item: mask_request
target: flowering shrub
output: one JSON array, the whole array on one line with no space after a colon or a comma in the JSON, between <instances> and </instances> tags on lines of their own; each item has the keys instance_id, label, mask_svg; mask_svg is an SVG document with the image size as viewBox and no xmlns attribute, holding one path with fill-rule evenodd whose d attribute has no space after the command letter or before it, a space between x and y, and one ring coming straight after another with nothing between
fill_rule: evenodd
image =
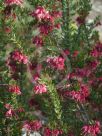
<instances>
[{"instance_id":1,"label":"flowering shrub","mask_svg":"<svg viewBox=\"0 0 102 136\"><path fill-rule=\"evenodd\" d=\"M95 136L102 135L101 131L102 111L102 58L102 44L99 38L98 32L95 29L100 23L98 18L89 23L87 19L91 9L91 4L90 0L55 0L49 1L39 0L4 0L0 2L0 49L0 99L0 136L21 136L23 130L25 131L27 136L36 131L44 136Z\"/></svg>"}]
</instances>

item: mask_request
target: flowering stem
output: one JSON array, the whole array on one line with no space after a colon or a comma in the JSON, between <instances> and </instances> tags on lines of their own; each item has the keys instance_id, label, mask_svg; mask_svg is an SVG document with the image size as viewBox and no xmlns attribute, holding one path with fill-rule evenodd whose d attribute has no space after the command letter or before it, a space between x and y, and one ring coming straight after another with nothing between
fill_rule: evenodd
<instances>
[{"instance_id":1,"label":"flowering stem","mask_svg":"<svg viewBox=\"0 0 102 136\"><path fill-rule=\"evenodd\" d=\"M66 46L70 45L70 39L69 35L70 37L69 32L69 27L70 17L69 4L69 0L62 0L62 20L63 18L62 25L62 30L64 34L63 44L64 43L65 43L65 47L68 47Z\"/></svg>"},{"instance_id":2,"label":"flowering stem","mask_svg":"<svg viewBox=\"0 0 102 136\"><path fill-rule=\"evenodd\" d=\"M62 10L63 18L62 16L63 20L64 26L66 22L66 19L67 15L66 17L67 9L67 1L66 0L62 0Z\"/></svg>"},{"instance_id":3,"label":"flowering stem","mask_svg":"<svg viewBox=\"0 0 102 136\"><path fill-rule=\"evenodd\" d=\"M42 76L43 81L40 82L44 82L42 83L46 84L47 88L48 88L48 92L51 99L52 103L54 107L54 112L55 110L56 117L61 126L64 128L63 125L64 125L62 119L62 108L60 100L57 92L56 88L52 82L52 81L49 76L48 74L46 78Z\"/></svg>"}]
</instances>

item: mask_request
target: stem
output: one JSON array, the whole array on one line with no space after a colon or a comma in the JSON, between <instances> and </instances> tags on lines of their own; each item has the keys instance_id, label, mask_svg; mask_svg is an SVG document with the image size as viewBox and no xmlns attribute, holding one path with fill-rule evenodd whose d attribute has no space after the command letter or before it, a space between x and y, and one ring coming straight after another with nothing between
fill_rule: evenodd
<instances>
[{"instance_id":1,"label":"stem","mask_svg":"<svg viewBox=\"0 0 102 136\"><path fill-rule=\"evenodd\" d=\"M62 11L63 17L62 15L63 23L64 26L65 24L64 23L66 23L66 19L67 7L67 1L66 0L62 0Z\"/></svg>"},{"instance_id":2,"label":"stem","mask_svg":"<svg viewBox=\"0 0 102 136\"><path fill-rule=\"evenodd\" d=\"M88 47L90 47L90 44L88 36L88 31L85 24L84 23L84 28L86 39Z\"/></svg>"},{"instance_id":3,"label":"stem","mask_svg":"<svg viewBox=\"0 0 102 136\"><path fill-rule=\"evenodd\" d=\"M23 85L22 87L22 82L23 70L23 64L21 64L20 67L20 73L21 71L20 80L20 85L22 91Z\"/></svg>"},{"instance_id":4,"label":"stem","mask_svg":"<svg viewBox=\"0 0 102 136\"><path fill-rule=\"evenodd\" d=\"M0 84L0 86L9 86L9 84Z\"/></svg>"},{"instance_id":5,"label":"stem","mask_svg":"<svg viewBox=\"0 0 102 136\"><path fill-rule=\"evenodd\" d=\"M83 114L84 112L83 116L86 123L90 123L90 119L88 114L83 104L80 104L79 106L81 111L82 111Z\"/></svg>"},{"instance_id":6,"label":"stem","mask_svg":"<svg viewBox=\"0 0 102 136\"><path fill-rule=\"evenodd\" d=\"M68 47L66 46L70 45L69 31L69 27L70 17L69 4L69 0L62 0L62 30L64 34L64 38L62 42L63 43L65 43L65 45L63 46Z\"/></svg>"}]
</instances>

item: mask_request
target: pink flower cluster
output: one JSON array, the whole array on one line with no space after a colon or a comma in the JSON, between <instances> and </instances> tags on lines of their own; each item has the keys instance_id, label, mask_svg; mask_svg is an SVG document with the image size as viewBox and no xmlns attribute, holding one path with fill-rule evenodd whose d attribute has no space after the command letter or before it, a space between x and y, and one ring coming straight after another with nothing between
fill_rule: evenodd
<instances>
[{"instance_id":1,"label":"pink flower cluster","mask_svg":"<svg viewBox=\"0 0 102 136\"><path fill-rule=\"evenodd\" d=\"M78 91L72 91L67 94L70 96L72 96L70 97L78 102L82 102L80 103L85 102L86 99L89 95L90 94L89 89L86 85L81 85L80 90Z\"/></svg>"},{"instance_id":2,"label":"pink flower cluster","mask_svg":"<svg viewBox=\"0 0 102 136\"><path fill-rule=\"evenodd\" d=\"M79 77L83 77L81 78L88 77L90 75L91 71L87 68L86 67L84 68L76 68L75 73L76 76Z\"/></svg>"},{"instance_id":3,"label":"pink flower cluster","mask_svg":"<svg viewBox=\"0 0 102 136\"><path fill-rule=\"evenodd\" d=\"M9 109L6 113L5 116L8 118L13 117L15 115L15 111L13 109Z\"/></svg>"},{"instance_id":4,"label":"pink flower cluster","mask_svg":"<svg viewBox=\"0 0 102 136\"><path fill-rule=\"evenodd\" d=\"M94 60L90 62L89 61L88 68L90 68L90 71L91 69L94 70L99 66L100 62L98 60Z\"/></svg>"},{"instance_id":5,"label":"pink flower cluster","mask_svg":"<svg viewBox=\"0 0 102 136\"><path fill-rule=\"evenodd\" d=\"M5 4L8 5L22 5L23 4L23 0L5 0Z\"/></svg>"},{"instance_id":6,"label":"pink flower cluster","mask_svg":"<svg viewBox=\"0 0 102 136\"><path fill-rule=\"evenodd\" d=\"M11 105L7 103L7 104L4 105L4 106L7 110L5 115L7 118L18 117L17 114L18 112L18 114L24 112L24 108L21 107L15 110L12 105Z\"/></svg>"},{"instance_id":7,"label":"pink flower cluster","mask_svg":"<svg viewBox=\"0 0 102 136\"><path fill-rule=\"evenodd\" d=\"M34 45L35 44L39 47L40 47L44 44L43 43L42 37L38 36L34 36L36 37L33 37L32 41Z\"/></svg>"},{"instance_id":8,"label":"pink flower cluster","mask_svg":"<svg viewBox=\"0 0 102 136\"><path fill-rule=\"evenodd\" d=\"M28 59L26 55L22 54L21 52L16 50L17 51L12 52L12 59L14 59L14 61L22 62L23 64L27 64L28 63Z\"/></svg>"},{"instance_id":9,"label":"pink flower cluster","mask_svg":"<svg viewBox=\"0 0 102 136\"><path fill-rule=\"evenodd\" d=\"M11 77L15 80L19 79L19 73L21 70L20 66L19 66L21 63L26 64L28 63L28 59L27 56L20 52L21 51L16 50L10 53L8 58L7 59L6 64L7 66L10 70Z\"/></svg>"},{"instance_id":10,"label":"pink flower cluster","mask_svg":"<svg viewBox=\"0 0 102 136\"><path fill-rule=\"evenodd\" d=\"M95 71L100 64L101 63L97 60L93 60L88 62L87 62L83 68L75 68L74 72L73 72L69 74L68 75L68 79L74 79L81 80L81 81L85 78L89 79L88 80L93 77L91 76L94 75Z\"/></svg>"},{"instance_id":11,"label":"pink flower cluster","mask_svg":"<svg viewBox=\"0 0 102 136\"><path fill-rule=\"evenodd\" d=\"M61 18L62 15L60 11L55 11L51 12L51 13L44 8L45 7L38 6L35 10L30 13L31 16L35 18L38 22L38 25L37 26L39 30L40 34L37 36L33 37L33 43L39 47L40 45L40 48L43 44L43 35L45 36L49 34L49 33L53 31L54 27L55 29L59 29L60 28L60 24L55 21L56 19Z\"/></svg>"},{"instance_id":12,"label":"pink flower cluster","mask_svg":"<svg viewBox=\"0 0 102 136\"><path fill-rule=\"evenodd\" d=\"M45 128L44 131L44 136L58 136L62 134L62 130L57 129L53 130L49 129L50 128Z\"/></svg>"},{"instance_id":13,"label":"pink flower cluster","mask_svg":"<svg viewBox=\"0 0 102 136\"><path fill-rule=\"evenodd\" d=\"M95 121L95 124L93 125L86 125L82 128L84 136L89 135L93 136L97 136L100 132L100 122L99 121Z\"/></svg>"},{"instance_id":14,"label":"pink flower cluster","mask_svg":"<svg viewBox=\"0 0 102 136\"><path fill-rule=\"evenodd\" d=\"M41 34L44 35L48 35L51 31L52 33L53 27L53 25L45 23L46 24L39 24L38 27L40 31Z\"/></svg>"},{"instance_id":15,"label":"pink flower cluster","mask_svg":"<svg viewBox=\"0 0 102 136\"><path fill-rule=\"evenodd\" d=\"M47 60L48 63L51 67L59 70L63 70L65 65L64 64L65 61L63 57L57 56L59 57L49 57Z\"/></svg>"},{"instance_id":16,"label":"pink flower cluster","mask_svg":"<svg viewBox=\"0 0 102 136\"><path fill-rule=\"evenodd\" d=\"M34 121L25 121L23 125L23 128L27 129L25 130L34 131L38 131L42 126L42 125L41 121L36 120Z\"/></svg>"},{"instance_id":17,"label":"pink flower cluster","mask_svg":"<svg viewBox=\"0 0 102 136\"><path fill-rule=\"evenodd\" d=\"M47 91L46 85L42 84L37 84L36 86L35 84L34 90L35 94L40 94L48 92Z\"/></svg>"},{"instance_id":18,"label":"pink flower cluster","mask_svg":"<svg viewBox=\"0 0 102 136\"><path fill-rule=\"evenodd\" d=\"M85 23L85 18L80 16L79 15L76 19L76 20L79 26L80 25L81 25Z\"/></svg>"},{"instance_id":19,"label":"pink flower cluster","mask_svg":"<svg viewBox=\"0 0 102 136\"><path fill-rule=\"evenodd\" d=\"M97 43L96 45L90 53L91 56L95 58L100 57L102 56L102 43L98 42L100 43Z\"/></svg>"},{"instance_id":20,"label":"pink flower cluster","mask_svg":"<svg viewBox=\"0 0 102 136\"><path fill-rule=\"evenodd\" d=\"M38 80L40 77L38 73L37 73L33 75L33 82L39 81Z\"/></svg>"},{"instance_id":21,"label":"pink flower cluster","mask_svg":"<svg viewBox=\"0 0 102 136\"><path fill-rule=\"evenodd\" d=\"M9 90L8 91L12 93L14 93L18 95L22 94L21 93L20 88L16 85L11 85L10 87L9 85Z\"/></svg>"},{"instance_id":22,"label":"pink flower cluster","mask_svg":"<svg viewBox=\"0 0 102 136\"><path fill-rule=\"evenodd\" d=\"M96 76L95 78L94 78L91 80L89 82L90 85L95 88L96 86L98 88L102 82L102 77L97 78Z\"/></svg>"},{"instance_id":23,"label":"pink flower cluster","mask_svg":"<svg viewBox=\"0 0 102 136\"><path fill-rule=\"evenodd\" d=\"M15 115L15 111L14 110L10 104L5 104L5 108L8 110L5 115L7 118L10 118L14 116Z\"/></svg>"},{"instance_id":24,"label":"pink flower cluster","mask_svg":"<svg viewBox=\"0 0 102 136\"><path fill-rule=\"evenodd\" d=\"M35 10L31 12L31 16L34 17L39 21L45 20L49 20L51 17L49 13L44 7L38 6Z\"/></svg>"},{"instance_id":25,"label":"pink flower cluster","mask_svg":"<svg viewBox=\"0 0 102 136\"><path fill-rule=\"evenodd\" d=\"M53 11L51 12L51 16L53 16L55 18L61 18L62 16L62 12L60 11Z\"/></svg>"}]
</instances>

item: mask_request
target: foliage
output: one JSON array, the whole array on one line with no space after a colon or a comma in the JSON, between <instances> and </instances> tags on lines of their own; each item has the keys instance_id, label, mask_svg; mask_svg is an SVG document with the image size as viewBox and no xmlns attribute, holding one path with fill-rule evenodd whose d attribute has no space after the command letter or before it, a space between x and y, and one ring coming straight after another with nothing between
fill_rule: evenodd
<instances>
[{"instance_id":1,"label":"foliage","mask_svg":"<svg viewBox=\"0 0 102 136\"><path fill-rule=\"evenodd\" d=\"M38 131L42 136L69 136L90 135L94 136L101 135L102 105L101 106L102 98L102 87L101 83L102 79L102 66L101 68L102 60L102 44L99 40L99 36L95 28L100 25L99 18L97 18L91 23L86 20L91 10L91 4L90 0L45 0L24 0L0 0L0 48L1 48L0 53L0 108L1 109L0 116L0 136L20 136L24 128L28 136L30 132Z\"/></svg>"}]
</instances>

